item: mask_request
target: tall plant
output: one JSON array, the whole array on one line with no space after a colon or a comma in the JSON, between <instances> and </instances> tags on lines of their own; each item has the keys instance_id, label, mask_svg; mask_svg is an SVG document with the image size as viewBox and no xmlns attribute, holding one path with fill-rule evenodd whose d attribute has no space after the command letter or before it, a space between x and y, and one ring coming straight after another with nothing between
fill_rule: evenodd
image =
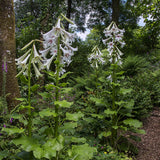
<instances>
[{"instance_id":1,"label":"tall plant","mask_svg":"<svg viewBox=\"0 0 160 160\"><path fill-rule=\"evenodd\" d=\"M29 155L29 159L52 159L56 160L65 158L66 160L73 159L80 160L85 159L87 160L93 158L93 153L97 151L88 145L85 138L81 138L73 136L73 131L74 133L77 126L77 121L84 116L81 112L75 113L69 113L69 109L73 103L65 100L61 100L61 93L70 90L69 88L63 88L68 84L60 81L70 73L64 73L66 72L64 68L67 64L67 67L71 62L71 57L76 50L78 49L71 46L74 41L75 37L73 33L66 32L61 21L65 19L69 22L73 23L69 20L62 14L59 18L55 26L48 32L43 35L43 42L44 50L38 51L42 54L40 55L37 50L35 44L38 40L33 40L25 46L22 50L27 49L32 43L32 48L28 50L25 54L16 60L18 66L21 70L17 76L21 75L22 73L27 76L26 80L28 84L28 99L18 99L26 101L27 105L20 105L20 108L28 108L27 130L28 134L25 134L25 129L20 129L15 127L7 128L3 128L2 131L10 134L15 136L13 142L16 146L20 145L23 151L14 156L23 158L25 154ZM45 87L47 91L43 93L39 93L43 98L50 97L51 99L50 107L38 108L38 112L36 112L36 106L34 107L32 106L31 91L34 87L33 85L31 88L31 77L32 65L35 71L35 75L38 77L43 76L40 72L41 69L47 69L46 73L52 78L53 82L46 85ZM20 115L13 115L13 119L19 119L25 126L26 122L22 120L23 114ZM55 71L50 71L50 67L53 61L55 64ZM23 136L16 136L16 134L20 134L23 133ZM71 130L70 135L67 132Z\"/></svg>"},{"instance_id":2,"label":"tall plant","mask_svg":"<svg viewBox=\"0 0 160 160\"><path fill-rule=\"evenodd\" d=\"M103 40L104 44L107 44L109 56L111 64L109 75L108 79L109 79L111 87L111 98L112 102L111 107L108 107L104 112L111 120L111 129L108 133L111 137L110 143L114 149L117 149L118 145L118 141L120 141L121 136L124 136L118 131L122 130L126 131L131 129L132 131L139 132L138 128L141 127L142 123L135 119L133 119L132 111L134 104L134 100L131 99L127 100L125 99L126 95L132 92L132 89L127 89L122 87L120 82L123 78L123 71L118 72L118 69L122 63L121 58L122 53L119 49L119 46L123 47L125 44L125 42L123 42L123 36L124 30L119 29L114 21L105 29L104 33L107 38L108 39ZM128 128L125 127L128 126Z\"/></svg>"}]
</instances>

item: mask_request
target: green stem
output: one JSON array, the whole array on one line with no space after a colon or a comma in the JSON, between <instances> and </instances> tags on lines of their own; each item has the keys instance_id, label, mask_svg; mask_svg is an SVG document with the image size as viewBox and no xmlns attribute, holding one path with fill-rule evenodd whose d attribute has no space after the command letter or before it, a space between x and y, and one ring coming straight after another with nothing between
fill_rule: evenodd
<instances>
[{"instance_id":1,"label":"green stem","mask_svg":"<svg viewBox=\"0 0 160 160\"><path fill-rule=\"evenodd\" d=\"M60 37L59 35L58 40L57 56L56 65L56 88L55 95L56 101L59 101L59 90L60 92L59 87L59 79L60 65L60 57L61 59L60 50ZM58 133L59 127L59 106L57 105L55 105L55 112L57 116L56 115L55 121L54 136L56 139L59 135L59 131ZM58 160L58 152L56 152L56 156L55 160Z\"/></svg>"},{"instance_id":2,"label":"green stem","mask_svg":"<svg viewBox=\"0 0 160 160\"><path fill-rule=\"evenodd\" d=\"M112 80L113 83L112 88L113 86L112 93L112 109L113 111L117 111L116 104L115 105L116 97L116 90L115 86L116 80L116 69L115 62L115 58L113 55L113 59L112 63L113 65ZM112 137L111 141L113 142L111 142L113 147L116 148L116 144L117 134L117 129L112 128ZM117 116L118 115L114 114L112 116L112 127L115 126L116 126L117 122Z\"/></svg>"},{"instance_id":3,"label":"green stem","mask_svg":"<svg viewBox=\"0 0 160 160\"><path fill-rule=\"evenodd\" d=\"M28 124L28 136L31 137L32 135L32 118L31 103L31 63L33 51L33 48L32 51L29 61L28 68L28 117L29 115Z\"/></svg>"}]
</instances>

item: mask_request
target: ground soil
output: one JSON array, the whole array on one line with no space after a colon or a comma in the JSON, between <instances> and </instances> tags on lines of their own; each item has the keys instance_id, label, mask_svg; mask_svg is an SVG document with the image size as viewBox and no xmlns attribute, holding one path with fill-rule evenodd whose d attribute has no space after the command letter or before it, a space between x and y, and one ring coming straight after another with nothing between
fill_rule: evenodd
<instances>
[{"instance_id":1,"label":"ground soil","mask_svg":"<svg viewBox=\"0 0 160 160\"><path fill-rule=\"evenodd\" d=\"M136 160L160 160L160 108L156 107L155 107L148 118L144 120L144 124L143 128L146 132L146 134L142 135L140 135L141 139L141 142L138 143L137 146L139 150L139 152L137 156L136 155Z\"/></svg>"}]
</instances>

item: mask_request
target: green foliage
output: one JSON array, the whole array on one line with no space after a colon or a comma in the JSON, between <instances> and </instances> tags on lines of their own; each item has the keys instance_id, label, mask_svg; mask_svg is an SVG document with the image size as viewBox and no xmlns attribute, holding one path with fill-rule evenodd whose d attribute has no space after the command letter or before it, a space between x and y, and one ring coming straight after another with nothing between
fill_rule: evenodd
<instances>
[{"instance_id":1,"label":"green foliage","mask_svg":"<svg viewBox=\"0 0 160 160\"><path fill-rule=\"evenodd\" d=\"M94 151L95 153L96 151L96 149L91 147L86 144L82 145L76 146L78 145L74 146L73 144L72 148L73 149L68 151L69 157L70 157L75 160L87 160L92 159Z\"/></svg>"},{"instance_id":2,"label":"green foliage","mask_svg":"<svg viewBox=\"0 0 160 160\"><path fill-rule=\"evenodd\" d=\"M147 62L145 58L138 56L128 56L128 57L124 59L124 63L122 65L122 69L125 73L124 74L128 76L134 76L138 74L139 73L143 72L147 67L148 65L149 67L149 62Z\"/></svg>"}]
</instances>

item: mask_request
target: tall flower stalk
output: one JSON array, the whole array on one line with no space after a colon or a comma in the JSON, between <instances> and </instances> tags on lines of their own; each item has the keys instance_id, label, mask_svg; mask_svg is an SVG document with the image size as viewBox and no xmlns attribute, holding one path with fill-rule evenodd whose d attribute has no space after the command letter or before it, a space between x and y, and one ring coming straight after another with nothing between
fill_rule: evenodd
<instances>
[{"instance_id":1,"label":"tall flower stalk","mask_svg":"<svg viewBox=\"0 0 160 160\"><path fill-rule=\"evenodd\" d=\"M71 58L74 53L74 51L77 51L77 48L74 48L71 46L74 41L75 35L66 31L65 30L61 21L64 19L73 24L73 23L62 14L61 15L58 19L56 25L48 32L44 34L43 35L44 43L43 41L44 50L40 51L41 55L44 59L44 67L48 70L49 70L53 60L56 66L55 76L56 81L55 84L56 88L55 93L55 99L57 103L60 99L60 85L59 81L61 76L62 75L67 71L63 68L71 63ZM55 104L55 113L56 113L54 129L54 137L57 138L58 138L59 134L59 124L60 120L59 111L59 105L57 104ZM58 160L58 153L57 151L55 159ZM55 58L55 62L54 60Z\"/></svg>"},{"instance_id":2,"label":"tall flower stalk","mask_svg":"<svg viewBox=\"0 0 160 160\"><path fill-rule=\"evenodd\" d=\"M31 45L32 45L31 49L28 50L25 54L20 57L16 59L15 58L16 64L17 64L19 69L21 69L21 70L17 75L17 77L21 75L22 74L27 77L28 77L28 107L27 105L28 113L28 136L31 137L32 135L32 109L33 107L31 105L31 75L32 77L31 70L33 66L35 73L35 74L38 79L39 77L43 75L40 72L40 70L44 68L43 64L43 60L39 54L38 53L35 44L36 41L40 41L38 40L33 40L21 49L22 51L29 47Z\"/></svg>"},{"instance_id":3,"label":"tall flower stalk","mask_svg":"<svg viewBox=\"0 0 160 160\"><path fill-rule=\"evenodd\" d=\"M122 48L125 44L125 42L123 42L122 37L123 39L123 34L125 31L118 28L115 22L112 22L104 31L104 33L107 38L108 39L103 40L103 43L108 47L107 51L108 50L110 60L112 68L111 80L112 88L112 111L116 111L116 113L117 113L118 107L116 104L116 88L117 80L116 73L116 69L118 65L121 65L121 57L122 53L119 49L118 46L120 45ZM116 148L117 130L117 124L118 118L117 114L116 114L112 114L112 134L111 142L113 147Z\"/></svg>"}]
</instances>

